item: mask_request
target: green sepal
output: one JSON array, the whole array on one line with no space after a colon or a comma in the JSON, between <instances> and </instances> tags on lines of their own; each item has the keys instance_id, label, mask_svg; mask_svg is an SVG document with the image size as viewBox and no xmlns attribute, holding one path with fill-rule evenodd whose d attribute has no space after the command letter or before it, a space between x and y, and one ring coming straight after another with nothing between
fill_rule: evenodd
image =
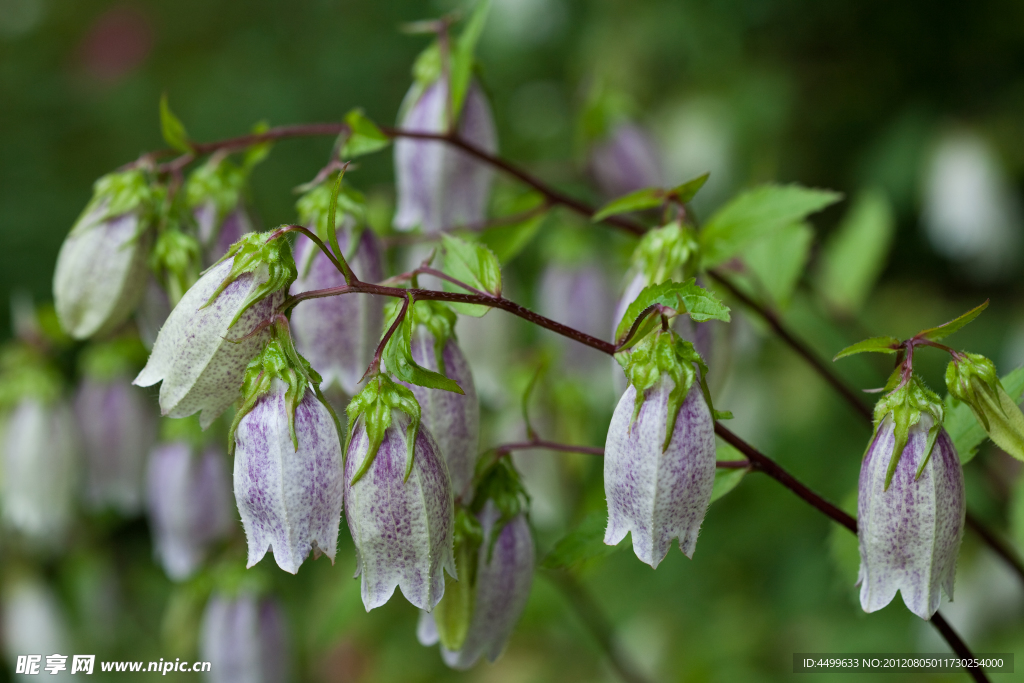
<instances>
[{"instance_id":1,"label":"green sepal","mask_svg":"<svg viewBox=\"0 0 1024 683\"><path fill-rule=\"evenodd\" d=\"M136 210L143 219L140 223L149 224L154 216L160 193L155 191L146 173L138 168L106 174L95 181L93 188L93 195L90 201L72 229L72 233L94 227L103 221ZM97 216L91 214L102 206L102 213ZM89 221L82 221L86 217L90 217Z\"/></svg>"},{"instance_id":2,"label":"green sepal","mask_svg":"<svg viewBox=\"0 0 1024 683\"><path fill-rule=\"evenodd\" d=\"M441 235L444 254L443 271L448 275L480 291L500 298L502 290L502 279L499 260L491 250L481 243L467 241L446 233ZM481 305L461 303L451 303L452 308L462 314L481 317L489 311L490 307ZM468 292L457 285L444 281L443 288L447 291Z\"/></svg>"},{"instance_id":3,"label":"green sepal","mask_svg":"<svg viewBox=\"0 0 1024 683\"><path fill-rule=\"evenodd\" d=\"M673 221L662 227L648 231L643 237L632 254L632 270L644 275L647 284L658 284L670 279L679 280L693 275L697 265L699 245L694 230L678 221Z\"/></svg>"},{"instance_id":4,"label":"green sepal","mask_svg":"<svg viewBox=\"0 0 1024 683\"><path fill-rule=\"evenodd\" d=\"M843 349L834 356L833 361L849 356L866 352L895 354L899 349L901 344L900 340L894 337L887 336L871 338L858 342Z\"/></svg>"},{"instance_id":5,"label":"green sepal","mask_svg":"<svg viewBox=\"0 0 1024 683\"><path fill-rule=\"evenodd\" d=\"M346 115L345 122L349 128L349 134L341 152L341 158L347 159L366 154L376 152L387 147L391 143L391 139L385 135L377 125L365 115L361 108L355 108Z\"/></svg>"},{"instance_id":6,"label":"green sepal","mask_svg":"<svg viewBox=\"0 0 1024 683\"><path fill-rule=\"evenodd\" d=\"M894 370L885 388L888 392L877 403L874 410L874 431L876 435L884 419L891 414L894 424L894 445L886 475L884 490L888 489L909 438L909 430L919 422L923 413L929 413L933 419L933 426L929 431L925 455L915 477L919 477L930 458L935 441L942 426L944 415L944 405L936 394L929 389L919 377L912 375L904 381L902 365Z\"/></svg>"},{"instance_id":7,"label":"green sepal","mask_svg":"<svg viewBox=\"0 0 1024 683\"><path fill-rule=\"evenodd\" d=\"M200 266L201 248L197 238L178 227L176 221L160 230L149 259L150 267L164 283L172 306L177 304L184 294L198 279Z\"/></svg>"},{"instance_id":8,"label":"green sepal","mask_svg":"<svg viewBox=\"0 0 1024 683\"><path fill-rule=\"evenodd\" d=\"M214 202L217 212L217 222L222 221L225 215L236 207L242 199L249 173L247 166L241 166L226 158L216 156L212 156L207 162L191 173L184 187L185 200L188 208L195 208L210 200Z\"/></svg>"},{"instance_id":9,"label":"green sepal","mask_svg":"<svg viewBox=\"0 0 1024 683\"><path fill-rule=\"evenodd\" d=\"M648 389L652 388L664 374L673 380L674 385L669 395L666 433L663 443L663 453L670 443L678 413L694 382L698 381L711 414L717 418L706 381L707 366L691 342L684 340L671 329L659 331L645 338L629 351L618 352L615 357L623 368L628 381L636 389L634 408L630 423L630 429L638 417ZM699 369L699 381L694 365Z\"/></svg>"},{"instance_id":10,"label":"green sepal","mask_svg":"<svg viewBox=\"0 0 1024 683\"><path fill-rule=\"evenodd\" d=\"M987 300L981 304L951 321L939 326L921 331L914 337L927 339L931 341L937 341L949 336L958 331L978 317L988 306L990 300Z\"/></svg>"},{"instance_id":11,"label":"green sepal","mask_svg":"<svg viewBox=\"0 0 1024 683\"><path fill-rule=\"evenodd\" d=\"M159 107L160 111L161 130L164 139L171 148L182 153L193 153L193 146L183 124L169 107L168 97L165 92L161 98Z\"/></svg>"},{"instance_id":12,"label":"green sepal","mask_svg":"<svg viewBox=\"0 0 1024 683\"><path fill-rule=\"evenodd\" d=\"M474 607L476 591L476 577L480 545L484 539L482 529L475 515L465 508L458 505L456 509L454 531L454 554L458 579L446 575L444 595L432 611L441 644L450 651L458 651L464 644L470 625Z\"/></svg>"},{"instance_id":13,"label":"green sepal","mask_svg":"<svg viewBox=\"0 0 1024 683\"><path fill-rule=\"evenodd\" d=\"M276 291L287 289L297 277L297 270L288 241L272 233L249 233L233 244L227 252L212 268L229 258L233 259L231 270L203 306L204 308L212 304L223 291L242 274L255 272L265 266L268 271L268 280L261 285L245 300L228 326L229 330L250 307Z\"/></svg>"},{"instance_id":14,"label":"green sepal","mask_svg":"<svg viewBox=\"0 0 1024 683\"><path fill-rule=\"evenodd\" d=\"M646 287L628 307L616 331L615 338L620 349L636 343L658 325L658 316L651 315L660 307L661 314L670 316L688 314L694 322L704 322L713 319L730 322L730 309L726 306L712 293L696 284L695 277L681 283L672 281ZM635 322L643 316L644 320L633 330Z\"/></svg>"},{"instance_id":15,"label":"green sepal","mask_svg":"<svg viewBox=\"0 0 1024 683\"><path fill-rule=\"evenodd\" d=\"M979 354L961 353L956 355L947 367L945 378L950 395L955 399L967 405L990 438L1002 449L1019 460L1024 460L1024 416L1017 404L1009 395L1001 383L993 363Z\"/></svg>"},{"instance_id":16,"label":"green sepal","mask_svg":"<svg viewBox=\"0 0 1024 683\"><path fill-rule=\"evenodd\" d=\"M346 409L348 425L344 447L344 451L347 457L356 421L362 415L369 443L367 452L359 469L352 478L351 485L355 484L372 466L387 429L392 424L392 410L400 410L411 417L407 432L407 441L408 447L407 464L404 480L408 479L412 471L416 437L420 426L421 412L419 404L410 389L395 382L386 373L378 373L368 379L364 388L351 400Z\"/></svg>"},{"instance_id":17,"label":"green sepal","mask_svg":"<svg viewBox=\"0 0 1024 683\"><path fill-rule=\"evenodd\" d=\"M26 398L32 398L46 404L52 403L60 397L64 384L61 374L40 350L27 344L16 342L11 342L0 349L0 410L12 408Z\"/></svg>"},{"instance_id":18,"label":"green sepal","mask_svg":"<svg viewBox=\"0 0 1024 683\"><path fill-rule=\"evenodd\" d=\"M442 355L445 343L454 333L455 314L443 304L436 302L417 302L410 296L410 308L389 340L383 354L384 363L387 370L400 380L420 386L463 394L464 392L457 382L445 376ZM419 365L413 358L411 347L413 332L417 324L425 324L431 332L442 336L435 336L435 351L440 372L431 371ZM390 329L404 302L398 300L389 304L386 310L385 329Z\"/></svg>"},{"instance_id":19,"label":"green sepal","mask_svg":"<svg viewBox=\"0 0 1024 683\"><path fill-rule=\"evenodd\" d=\"M482 457L478 460L475 478L476 483L470 509L476 515L482 511L489 499L500 513L491 531L488 550L488 562L491 559L496 542L505 526L520 514L528 511L530 498L513 463L509 457L499 457L495 459Z\"/></svg>"},{"instance_id":20,"label":"green sepal","mask_svg":"<svg viewBox=\"0 0 1024 683\"><path fill-rule=\"evenodd\" d=\"M299 186L298 190L304 192L295 205L300 223L314 231L320 239L326 242L330 239L328 227L333 191L337 174L333 174L327 179L312 185ZM351 216L357 227L366 224L366 198L361 192L343 183L337 195L334 230L341 228L346 218ZM350 251L353 253L358 240L352 239L349 244Z\"/></svg>"}]
</instances>

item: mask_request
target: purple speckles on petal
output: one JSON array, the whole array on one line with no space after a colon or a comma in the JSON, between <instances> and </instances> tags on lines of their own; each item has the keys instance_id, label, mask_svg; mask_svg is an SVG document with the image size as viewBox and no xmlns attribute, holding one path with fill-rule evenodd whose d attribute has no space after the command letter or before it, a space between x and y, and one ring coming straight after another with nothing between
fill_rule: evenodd
<instances>
[{"instance_id":1,"label":"purple speckles on petal","mask_svg":"<svg viewBox=\"0 0 1024 683\"><path fill-rule=\"evenodd\" d=\"M888 605L899 590L909 610L924 619L930 618L940 606L940 588L952 600L956 561L963 534L966 509L963 473L957 453L944 429L939 432L931 456L920 477L915 478L924 458L929 429L934 425L931 417L924 413L919 424L910 429L909 438L888 490L883 489L894 442L894 426L891 416L884 419L863 461L859 480L858 521L861 563L859 577L861 605L866 612L872 612Z\"/></svg>"},{"instance_id":2,"label":"purple speckles on petal","mask_svg":"<svg viewBox=\"0 0 1024 683\"><path fill-rule=\"evenodd\" d=\"M397 586L409 602L422 609L431 610L442 597L444 590L443 570L456 577L453 549L454 509L452 491L447 468L429 432L421 426L415 441L414 465L408 480L403 482L407 459L406 429L410 420L404 413L394 412L375 460L364 476L353 486L351 480L367 453L368 441L361 417L355 428L346 459L345 484L345 507L346 517L357 551L357 576L361 576L363 602L368 611L387 603Z\"/></svg>"},{"instance_id":3,"label":"purple speckles on petal","mask_svg":"<svg viewBox=\"0 0 1024 683\"><path fill-rule=\"evenodd\" d=\"M236 500L248 541L248 567L254 566L271 549L280 568L294 574L314 547L334 561L342 504L342 467L341 446L333 417L308 389L295 412L295 432L298 439L298 450L292 440L285 394L286 386L281 380L274 379L271 389L239 423L235 435L234 489Z\"/></svg>"},{"instance_id":4,"label":"purple speckles on petal","mask_svg":"<svg viewBox=\"0 0 1024 683\"><path fill-rule=\"evenodd\" d=\"M635 388L630 386L619 401L609 427L605 450L604 473L609 520L604 541L614 546L631 532L634 551L640 560L656 568L667 554L673 539L678 537L682 553L692 558L700 527L709 505L715 474L715 449L713 421L699 387L695 384L690 390L678 413L672 437L667 449L662 451L668 419L668 398L673 386L672 380L664 377L648 392L636 422L630 426L634 408Z\"/></svg>"}]
</instances>

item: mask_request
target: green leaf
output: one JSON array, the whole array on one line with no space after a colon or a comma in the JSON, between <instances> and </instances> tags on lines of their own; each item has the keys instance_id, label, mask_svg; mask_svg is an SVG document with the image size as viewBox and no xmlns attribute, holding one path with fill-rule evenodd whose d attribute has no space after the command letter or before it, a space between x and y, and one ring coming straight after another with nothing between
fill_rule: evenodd
<instances>
[{"instance_id":1,"label":"green leaf","mask_svg":"<svg viewBox=\"0 0 1024 683\"><path fill-rule=\"evenodd\" d=\"M665 201L666 194L664 190L659 188L647 188L636 191L613 200L602 207L592 216L592 222L599 222L610 216L658 207Z\"/></svg>"},{"instance_id":2,"label":"green leaf","mask_svg":"<svg viewBox=\"0 0 1024 683\"><path fill-rule=\"evenodd\" d=\"M544 198L537 193L527 193L509 203L507 214L528 214L523 219L490 228L480 233L480 242L487 246L497 257L501 264L506 264L518 255L534 238L547 217L547 212L539 210L544 204Z\"/></svg>"},{"instance_id":3,"label":"green leaf","mask_svg":"<svg viewBox=\"0 0 1024 683\"><path fill-rule=\"evenodd\" d=\"M733 257L755 241L769 236L785 227L802 221L810 214L820 210L838 201L842 197L839 193L794 185L765 185L746 192L735 198L711 217L700 233L704 269L714 267Z\"/></svg>"},{"instance_id":4,"label":"green leaf","mask_svg":"<svg viewBox=\"0 0 1024 683\"><path fill-rule=\"evenodd\" d=\"M649 316L629 339L625 337L641 314L649 308L657 304L670 308L681 314L687 313L696 322L702 322L713 319L729 322L729 308L710 292L696 285L695 278L682 283L670 281L660 284L646 287L628 307L616 331L615 339L625 347L626 342L634 342L640 339L658 323L654 316Z\"/></svg>"},{"instance_id":5,"label":"green leaf","mask_svg":"<svg viewBox=\"0 0 1024 683\"><path fill-rule=\"evenodd\" d=\"M606 545L603 540L609 516L605 509L589 513L578 526L558 541L553 549L541 562L542 567L548 569L559 569L575 567L587 561L607 556L627 546L626 538L616 546Z\"/></svg>"},{"instance_id":6,"label":"green leaf","mask_svg":"<svg viewBox=\"0 0 1024 683\"><path fill-rule=\"evenodd\" d=\"M697 177L683 183L672 189L669 193L679 202L684 204L692 200L697 193L704 185L710 176L709 171Z\"/></svg>"},{"instance_id":7,"label":"green leaf","mask_svg":"<svg viewBox=\"0 0 1024 683\"><path fill-rule=\"evenodd\" d=\"M855 313L861 309L885 265L895 230L895 220L892 209L884 193L877 190L870 190L861 194L845 215L838 229L830 238L825 246L817 279L819 292L828 304L848 313Z\"/></svg>"},{"instance_id":8,"label":"green leaf","mask_svg":"<svg viewBox=\"0 0 1024 683\"><path fill-rule=\"evenodd\" d=\"M764 239L756 241L744 251L743 260L756 280L756 289L762 289L778 309L787 307L806 264L814 234L813 228L805 223L796 223L785 227Z\"/></svg>"},{"instance_id":9,"label":"green leaf","mask_svg":"<svg viewBox=\"0 0 1024 683\"><path fill-rule=\"evenodd\" d=\"M920 332L915 336L933 341L937 341L953 334L971 322L987 308L990 300L986 300L985 302L967 312L951 321L937 327L927 329Z\"/></svg>"},{"instance_id":10,"label":"green leaf","mask_svg":"<svg viewBox=\"0 0 1024 683\"><path fill-rule=\"evenodd\" d=\"M399 327L392 336L384 352L384 362L387 370L400 380L420 386L463 394L464 392L458 383L442 374L422 367L413 359L411 346L415 315L409 310ZM401 309L399 307L395 309L396 316ZM389 329L393 319L384 328Z\"/></svg>"},{"instance_id":11,"label":"green leaf","mask_svg":"<svg viewBox=\"0 0 1024 683\"><path fill-rule=\"evenodd\" d=\"M987 438L987 434L968 404L958 401L951 395L947 395L945 402L945 417L943 425L954 444L962 464L965 464L974 458L981 443ZM1019 404L1024 393L1024 367L1014 370L1002 377L1000 381L1007 395L1014 405Z\"/></svg>"},{"instance_id":12,"label":"green leaf","mask_svg":"<svg viewBox=\"0 0 1024 683\"><path fill-rule=\"evenodd\" d=\"M349 126L350 134L341 152L341 156L346 159L375 152L387 147L392 142L371 119L366 117L360 107L350 111L345 118L345 123Z\"/></svg>"},{"instance_id":13,"label":"green leaf","mask_svg":"<svg viewBox=\"0 0 1024 683\"><path fill-rule=\"evenodd\" d=\"M749 470L745 468L718 468L716 470L710 502L715 501L728 493L738 485ZM716 447L716 461L741 461L747 459L739 451L729 444L717 440Z\"/></svg>"},{"instance_id":14,"label":"green leaf","mask_svg":"<svg viewBox=\"0 0 1024 683\"><path fill-rule=\"evenodd\" d=\"M451 57L451 76L452 84L451 95L452 111L457 121L469 87L475 60L475 48L484 27L490 7L490 0L479 0L459 37L455 42Z\"/></svg>"},{"instance_id":15,"label":"green leaf","mask_svg":"<svg viewBox=\"0 0 1024 683\"><path fill-rule=\"evenodd\" d=\"M192 146L185 128L183 124L171 110L169 106L167 93L163 93L160 102L160 112L161 128L164 139L171 148L183 153L188 153L192 151Z\"/></svg>"},{"instance_id":16,"label":"green leaf","mask_svg":"<svg viewBox=\"0 0 1024 683\"><path fill-rule=\"evenodd\" d=\"M835 355L833 361L852 355L866 352L885 353L893 354L896 353L900 344L900 340L894 337L886 336L871 338L859 342L845 348Z\"/></svg>"},{"instance_id":17,"label":"green leaf","mask_svg":"<svg viewBox=\"0 0 1024 683\"><path fill-rule=\"evenodd\" d=\"M443 271L448 275L478 290L500 297L502 289L500 266L498 259L486 246L478 243L471 243L449 234L442 234L442 243L445 253ZM476 317L480 317L488 311L490 307L472 304L451 303L452 308L458 312ZM446 291L469 292L445 280L443 286Z\"/></svg>"}]
</instances>

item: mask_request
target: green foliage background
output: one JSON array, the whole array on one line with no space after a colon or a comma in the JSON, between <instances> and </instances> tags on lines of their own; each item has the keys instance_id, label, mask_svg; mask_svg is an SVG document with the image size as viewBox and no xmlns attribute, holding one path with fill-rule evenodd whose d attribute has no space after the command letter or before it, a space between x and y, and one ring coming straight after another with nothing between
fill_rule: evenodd
<instances>
[{"instance_id":1,"label":"green foliage background","mask_svg":"<svg viewBox=\"0 0 1024 683\"><path fill-rule=\"evenodd\" d=\"M841 190L849 199L868 186L886 193L899 226L881 282L858 319L834 323L805 277L785 317L824 357L869 334L907 335L945 321L991 296L992 306L955 344L992 357L1004 375L1021 356L1020 267L982 285L931 249L920 225L921 176L936 134L952 126L970 126L990 139L1018 194L1024 169L1024 4L1001 0L974 3L781 0L532 0L498 3L479 47L483 81L493 100L502 154L589 201L600 201L587 182L575 130L586 79L598 72L634 99L636 119L663 131L682 110L721 123L728 132L732 152L729 179L696 207L705 216L733 192L761 181L782 181ZM148 24L153 44L143 60L119 78L105 81L89 71L82 43L100 16L123 5L95 0L0 0L0 318L8 331L9 295L20 290L47 301L57 249L101 174L161 146L156 104L164 91L194 138L202 141L242 134L260 119L276 124L337 120L355 105L381 123L391 123L410 81L409 68L426 39L399 33L397 25L450 10L449 2L147 0L129 4ZM623 647L656 681L790 681L792 652L941 652L928 627L907 612L899 599L874 616L861 613L853 586L857 549L824 518L767 477L752 475L710 509L692 562L673 549L656 573L622 550L578 570L614 623ZM415 643L415 610L399 598L367 616L361 606L350 540L344 530L338 560L309 562L295 578L265 567L289 606L298 681L526 681L615 680L592 638L551 582L538 575L528 609L501 663L459 675L444 668L436 651ZM716 394L716 406L737 413L734 428L827 498L850 503L868 430L829 388L754 319L743 319L731 378ZM144 524L95 520L89 537L76 540L69 559L45 564L85 643L93 621L79 599L96 566L112 566L120 580L116 638L101 647L108 658L154 659L171 653L161 625L172 589L151 557ZM965 636L977 652L1024 651L1024 588L969 534L962 550L957 604L973 616ZM281 142L253 177L253 202L266 226L294 219L291 188L310 179L328 157L329 139ZM542 396L549 438L601 446L613 404L579 400L587 380L560 380L556 361ZM966 470L970 507L1004 533L1019 474L1009 459L988 444ZM585 456L545 455L556 460L563 493L576 510L538 536L540 552L602 502L599 462ZM558 213L509 271L507 294L528 304L543 260L566 246L548 235L572 219ZM362 159L352 184L386 201L391 173L390 152ZM858 357L839 368L858 389L883 385L888 359ZM612 283L621 277L628 240L595 226ZM526 386L536 357L520 348L505 378L515 390ZM847 201L815 217L817 251L851 205ZM923 353L918 368L939 389L945 359ZM509 325L525 347L548 341L514 322ZM492 410L484 445L496 444L503 428ZM919 680L963 680L960 674Z\"/></svg>"}]
</instances>

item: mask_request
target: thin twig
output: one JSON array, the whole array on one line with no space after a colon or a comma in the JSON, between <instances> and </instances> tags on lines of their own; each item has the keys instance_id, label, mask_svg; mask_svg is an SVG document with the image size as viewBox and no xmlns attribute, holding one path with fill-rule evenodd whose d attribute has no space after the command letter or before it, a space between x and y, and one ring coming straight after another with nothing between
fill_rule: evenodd
<instances>
[{"instance_id":1,"label":"thin twig","mask_svg":"<svg viewBox=\"0 0 1024 683\"><path fill-rule=\"evenodd\" d=\"M547 441L539 439L529 441L503 444L496 447L494 450L501 455L517 451L543 449L564 452L603 456L605 449L598 447L578 446Z\"/></svg>"}]
</instances>

